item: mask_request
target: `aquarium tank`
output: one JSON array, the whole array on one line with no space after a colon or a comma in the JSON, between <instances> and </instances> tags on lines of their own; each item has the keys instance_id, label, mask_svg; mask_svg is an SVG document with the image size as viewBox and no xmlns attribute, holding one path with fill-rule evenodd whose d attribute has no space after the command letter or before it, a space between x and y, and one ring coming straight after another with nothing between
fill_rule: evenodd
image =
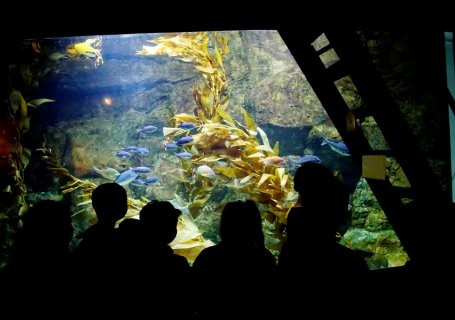
<instances>
[{"instance_id":1,"label":"aquarium tank","mask_svg":"<svg viewBox=\"0 0 455 320\"><path fill-rule=\"evenodd\" d=\"M126 218L137 218L141 208L151 200L167 200L182 211L177 235L171 245L175 252L192 262L202 249L219 242L218 229L221 210L228 201L251 199L257 203L262 214L266 245L277 257L285 236L286 215L298 198L293 186L293 174L302 163L309 161L319 162L328 167L349 188L351 218L339 235L342 244L362 252L371 269L404 265L409 259L387 218L322 105L278 32L272 30L250 31L238 31L76 36L13 40L8 45L8 91L2 105L0 148L1 156L1 225L2 267L7 263L15 232L20 226L20 217L36 202L44 199L63 200L71 204L75 233L72 245L77 245L79 235L97 220L91 205L91 191L100 184L115 181L127 189L129 206ZM349 78L336 84L353 106L360 103L358 95L350 87ZM388 164L395 181L407 181L398 165ZM365 126L375 135L375 123L366 119ZM327 55L324 63L329 64L336 56Z\"/></svg>"}]
</instances>

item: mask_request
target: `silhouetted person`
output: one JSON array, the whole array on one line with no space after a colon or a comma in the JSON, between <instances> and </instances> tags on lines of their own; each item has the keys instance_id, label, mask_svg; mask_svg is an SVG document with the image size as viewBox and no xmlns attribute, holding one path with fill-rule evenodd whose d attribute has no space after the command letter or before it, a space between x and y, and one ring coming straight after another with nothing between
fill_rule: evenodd
<instances>
[{"instance_id":1,"label":"silhouetted person","mask_svg":"<svg viewBox=\"0 0 455 320\"><path fill-rule=\"evenodd\" d=\"M161 273L176 274L185 272L189 272L189 263L185 257L175 254L169 244L173 241L177 234L177 229L178 219L182 212L177 209L168 201L158 201L154 200L145 205L140 212L140 220L143 230L143 237L144 253L148 256L146 264L148 274L152 276L152 272L157 273Z\"/></svg>"},{"instance_id":2,"label":"silhouetted person","mask_svg":"<svg viewBox=\"0 0 455 320\"><path fill-rule=\"evenodd\" d=\"M11 277L8 281L14 281L16 286L24 291L35 290L43 290L43 287L50 290L55 285L62 286L69 285L69 280L72 275L71 262L71 256L69 248L69 244L72 238L73 230L70 207L62 202L50 200L42 200L31 207L23 217L23 224L22 228L18 230L17 240L15 244L13 261L9 267L8 272Z\"/></svg>"},{"instance_id":3,"label":"silhouetted person","mask_svg":"<svg viewBox=\"0 0 455 320\"><path fill-rule=\"evenodd\" d=\"M97 218L97 223L88 228L82 235L82 240L76 248L74 254L80 272L87 277L94 276L98 279L107 280L112 276L117 274L119 267L115 264L118 244L115 226L116 222L125 216L128 208L126 191L123 187L116 183L106 183L100 185L93 190L92 195L92 205L95 211Z\"/></svg>"},{"instance_id":4,"label":"silhouetted person","mask_svg":"<svg viewBox=\"0 0 455 320\"><path fill-rule=\"evenodd\" d=\"M141 308L145 313L171 319L179 316L186 317L192 315L192 303L194 285L190 280L190 265L185 257L175 254L169 244L176 237L178 220L182 212L175 208L170 202L153 200L142 208L139 216L142 229L142 243L140 247L142 252L137 251L133 254L140 254L139 259L130 259L137 264L136 274L139 278L138 280L142 287L147 289L148 294L141 298ZM129 227L136 228L131 225Z\"/></svg>"},{"instance_id":5,"label":"silhouetted person","mask_svg":"<svg viewBox=\"0 0 455 320\"><path fill-rule=\"evenodd\" d=\"M213 288L213 294L207 295L198 307L199 311L202 315L215 317L238 314L239 313L251 315L260 315L268 309L259 297L270 288L270 280L275 276L276 261L274 256L265 246L261 215L255 202L251 200L228 202L222 210L219 230L221 242L211 247L205 248L196 258L192 267L195 274L197 283L200 283L202 294L209 288Z\"/></svg>"},{"instance_id":6,"label":"silhouetted person","mask_svg":"<svg viewBox=\"0 0 455 320\"><path fill-rule=\"evenodd\" d=\"M345 222L348 217L349 194L343 183L333 176L332 172L323 165L316 163L304 163L297 171L294 178L294 189L300 194L296 206L291 209L288 215L286 228L287 239L282 248L278 262L279 270L294 278L297 277L301 280L314 280L320 277L322 281L349 281L353 276L367 273L368 267L363 258L354 251L338 243L336 236L338 228Z\"/></svg>"}]
</instances>

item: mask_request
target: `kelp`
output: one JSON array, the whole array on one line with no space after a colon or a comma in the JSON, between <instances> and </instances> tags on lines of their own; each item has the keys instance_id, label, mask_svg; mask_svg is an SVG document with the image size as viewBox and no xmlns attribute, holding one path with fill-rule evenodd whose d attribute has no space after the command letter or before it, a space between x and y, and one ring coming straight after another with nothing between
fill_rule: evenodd
<instances>
[{"instance_id":1,"label":"kelp","mask_svg":"<svg viewBox=\"0 0 455 320\"><path fill-rule=\"evenodd\" d=\"M98 185L91 181L77 178L67 169L63 166L58 158L53 151L53 150L47 147L45 141L44 141L41 148L36 149L36 151L40 152L41 156L45 161L47 166L47 170L51 171L55 175L66 178L66 183L61 188L62 194L72 193L73 192L78 191L78 201L75 206L87 205L91 205L91 195L93 191ZM128 207L138 214L138 212L149 200L145 198L141 199L136 199L128 197Z\"/></svg>"},{"instance_id":2,"label":"kelp","mask_svg":"<svg viewBox=\"0 0 455 320\"><path fill-rule=\"evenodd\" d=\"M31 155L31 151L22 144L23 136L29 129L30 116L28 112L28 105L23 97L21 92L17 90L12 90L5 102L1 105L0 112L0 191L0 260L8 261L8 252L12 242L11 236L16 228L20 225L20 217L26 213L29 207L25 197L27 191L27 187L25 181L24 172L29 162Z\"/></svg>"},{"instance_id":3,"label":"kelp","mask_svg":"<svg viewBox=\"0 0 455 320\"><path fill-rule=\"evenodd\" d=\"M247 193L250 198L260 203L281 222L285 221L287 213L295 202L297 196L293 189L293 180L282 166L284 161L279 155L279 146L278 141L272 149L265 131L258 127L253 117L242 107L244 123L239 123L228 111L229 99L228 87L223 58L229 51L226 37L219 33L196 32L166 35L150 41L154 46L146 45L137 53L141 55L165 55L192 64L202 77L202 81L194 87L192 93L195 104L194 114L181 113L173 116L169 119L170 126L162 129L167 142L175 141L184 136L192 136L192 141L183 145L183 149L192 154L191 159L182 159L181 163L186 176L181 181L185 188L183 194L187 194L190 212L195 216L204 204L208 201L213 190L220 184L242 193ZM210 179L205 176L196 175L202 165L208 165L217 175L217 179ZM194 123L194 128L185 130L179 126L184 122Z\"/></svg>"},{"instance_id":4,"label":"kelp","mask_svg":"<svg viewBox=\"0 0 455 320\"><path fill-rule=\"evenodd\" d=\"M8 103L1 111L1 121L0 126L2 129L2 135L0 138L1 174L6 176L0 186L3 192L11 194L13 199L10 207L16 211L19 217L23 215L28 209L28 205L26 201L25 196L27 189L24 177L24 172L30 160L31 154L31 150L23 146L22 141L24 135L29 131L30 119L29 107L36 107L41 104L48 102L54 102L54 100L43 98L33 100L30 102L26 102L21 92L17 90L12 90L8 98Z\"/></svg>"}]
</instances>

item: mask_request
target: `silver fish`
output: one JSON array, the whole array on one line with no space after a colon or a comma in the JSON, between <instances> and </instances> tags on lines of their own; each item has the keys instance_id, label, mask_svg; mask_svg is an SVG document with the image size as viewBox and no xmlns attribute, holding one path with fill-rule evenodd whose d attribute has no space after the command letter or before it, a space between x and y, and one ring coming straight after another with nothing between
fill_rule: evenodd
<instances>
[{"instance_id":1,"label":"silver fish","mask_svg":"<svg viewBox=\"0 0 455 320\"><path fill-rule=\"evenodd\" d=\"M94 166L93 165L93 169L99 174L103 177L109 180L115 180L120 174L120 172L113 168L108 167L104 169L100 169Z\"/></svg>"}]
</instances>

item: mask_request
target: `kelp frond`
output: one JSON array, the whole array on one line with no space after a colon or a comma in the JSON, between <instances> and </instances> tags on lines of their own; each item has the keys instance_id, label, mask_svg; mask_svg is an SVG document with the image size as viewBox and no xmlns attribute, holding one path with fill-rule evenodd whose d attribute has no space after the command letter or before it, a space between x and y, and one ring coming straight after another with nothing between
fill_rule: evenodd
<instances>
[{"instance_id":1,"label":"kelp frond","mask_svg":"<svg viewBox=\"0 0 455 320\"><path fill-rule=\"evenodd\" d=\"M227 102L226 90L227 84L226 77L222 60L222 56L229 52L225 36L215 33L211 35L213 46L212 51L208 44L210 40L209 34L205 32L199 32L197 33L183 33L163 36L148 42L156 43L156 46L145 46L136 54L145 55L163 55L167 54L170 57L174 57L182 61L192 63L197 70L201 73L204 82L200 85L196 86L193 91L193 96L196 103L196 112L204 115L199 118L205 122L220 116L218 110L225 110Z\"/></svg>"},{"instance_id":2,"label":"kelp frond","mask_svg":"<svg viewBox=\"0 0 455 320\"><path fill-rule=\"evenodd\" d=\"M63 167L61 163L53 151L45 145L44 141L42 147L35 150L41 153L42 157L47 163L47 169L55 174L68 178L68 180L65 185L61 188L63 194L70 193L75 191L79 191L82 193L77 196L80 198L80 202L77 203L76 206L85 205L91 204L91 195L93 191L98 185L90 181L86 180L80 179L71 174L70 171ZM128 207L134 210L139 210L148 202L146 198L140 199L128 198Z\"/></svg>"},{"instance_id":3,"label":"kelp frond","mask_svg":"<svg viewBox=\"0 0 455 320\"><path fill-rule=\"evenodd\" d=\"M35 150L40 152L47 165L47 169L61 176L68 178L68 182L62 187L62 193L67 193L72 192L80 188L84 194L90 194L95 189L97 185L91 181L80 179L71 174L67 169L63 167L63 166L58 158L52 150L46 146L45 142L43 142L42 147Z\"/></svg>"},{"instance_id":4,"label":"kelp frond","mask_svg":"<svg viewBox=\"0 0 455 320\"><path fill-rule=\"evenodd\" d=\"M277 143L272 147L265 131L258 127L253 117L243 108L244 124L234 121L228 110L229 97L223 59L229 51L226 37L217 33L198 32L167 35L148 41L156 46L145 46L137 53L143 55L167 55L185 62L191 62L204 80L193 88L193 97L196 104L193 115L182 112L169 118L170 127L162 128L167 141L177 141L181 135L191 135L190 143L182 145L183 149L193 155L191 161L181 161L185 176L181 180L189 197L189 208L192 213L196 212L208 201L217 181L240 192L247 193L250 198L262 204L277 217L280 222L284 222L286 215L296 198L291 178L284 168L284 159L279 157L279 144ZM190 132L179 127L182 122L191 122L197 131ZM213 179L216 174L219 179Z\"/></svg>"}]
</instances>

